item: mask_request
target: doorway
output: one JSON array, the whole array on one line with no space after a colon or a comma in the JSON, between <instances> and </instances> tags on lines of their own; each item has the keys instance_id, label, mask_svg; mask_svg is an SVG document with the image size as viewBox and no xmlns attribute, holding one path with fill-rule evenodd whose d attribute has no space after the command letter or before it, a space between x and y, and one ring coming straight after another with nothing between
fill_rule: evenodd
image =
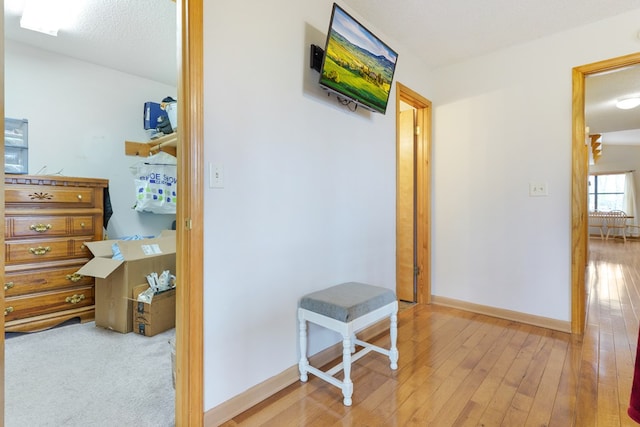
<instances>
[{"instance_id":1,"label":"doorway","mask_svg":"<svg viewBox=\"0 0 640 427\"><path fill-rule=\"evenodd\" d=\"M637 53L581 66L573 68L572 119L573 128L572 137L572 249L571 282L572 301L571 314L571 332L575 334L583 334L585 327L587 289L585 269L588 261L588 193L587 189L588 177L588 147L585 143L586 138L585 107L585 78L591 75L635 65L640 64L640 53Z\"/></svg>"},{"instance_id":2,"label":"doorway","mask_svg":"<svg viewBox=\"0 0 640 427\"><path fill-rule=\"evenodd\" d=\"M431 131L431 102L400 83L396 83L396 259L396 294L400 300L414 303L427 304L431 301L430 263L431 255Z\"/></svg>"},{"instance_id":3,"label":"doorway","mask_svg":"<svg viewBox=\"0 0 640 427\"><path fill-rule=\"evenodd\" d=\"M176 298L176 369L177 370L175 413L176 425L195 426L203 425L203 309L202 305L203 287L203 204L203 167L202 163L203 139L203 0L180 0L176 2L177 9L179 50L178 63L179 70L178 97L181 101L178 105L179 122L184 124L179 131L178 162L178 189L183 196L179 199L176 216L177 226L177 276L189 286L178 286ZM4 333L0 340L0 419L4 420L4 369ZM4 184L0 184L0 212L4 218ZM0 75L4 83L4 55L1 60ZM4 118L4 84L0 89L3 102L1 107ZM0 261L4 277L4 256ZM0 236L0 244L4 244L4 232ZM0 325L4 330L4 317Z\"/></svg>"}]
</instances>

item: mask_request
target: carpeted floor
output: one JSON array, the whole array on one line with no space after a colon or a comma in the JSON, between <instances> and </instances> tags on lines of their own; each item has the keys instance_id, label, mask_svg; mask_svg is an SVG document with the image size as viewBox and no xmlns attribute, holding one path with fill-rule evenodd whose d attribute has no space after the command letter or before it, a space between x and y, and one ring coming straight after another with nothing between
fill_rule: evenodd
<instances>
[{"instance_id":1,"label":"carpeted floor","mask_svg":"<svg viewBox=\"0 0 640 427\"><path fill-rule=\"evenodd\" d=\"M149 338L135 333L122 334L97 327L92 321L84 324L72 324L33 334L7 334L5 345L5 427L70 426L117 426L158 427L174 425L175 392L172 385L170 340L175 334L174 328Z\"/></svg>"}]
</instances>

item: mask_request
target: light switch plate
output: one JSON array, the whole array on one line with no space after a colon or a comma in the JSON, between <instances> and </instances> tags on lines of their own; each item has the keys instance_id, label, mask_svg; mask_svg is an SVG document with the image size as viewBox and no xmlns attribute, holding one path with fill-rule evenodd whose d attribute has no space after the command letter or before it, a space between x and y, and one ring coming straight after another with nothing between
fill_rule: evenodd
<instances>
[{"instance_id":1,"label":"light switch plate","mask_svg":"<svg viewBox=\"0 0 640 427\"><path fill-rule=\"evenodd\" d=\"M531 197L548 196L547 182L530 182L529 185L529 196Z\"/></svg>"},{"instance_id":2,"label":"light switch plate","mask_svg":"<svg viewBox=\"0 0 640 427\"><path fill-rule=\"evenodd\" d=\"M209 163L209 171L210 175L209 184L210 188L224 188L224 171L223 166Z\"/></svg>"}]
</instances>

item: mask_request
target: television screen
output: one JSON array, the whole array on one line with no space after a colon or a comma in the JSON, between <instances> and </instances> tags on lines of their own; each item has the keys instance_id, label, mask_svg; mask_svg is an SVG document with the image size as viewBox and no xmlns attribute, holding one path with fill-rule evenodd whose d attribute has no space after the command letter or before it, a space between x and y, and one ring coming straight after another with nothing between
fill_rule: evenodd
<instances>
[{"instance_id":1,"label":"television screen","mask_svg":"<svg viewBox=\"0 0 640 427\"><path fill-rule=\"evenodd\" d=\"M389 97L398 54L336 4L334 2L320 76L320 85L324 88L331 91L372 111L385 113Z\"/></svg>"}]
</instances>

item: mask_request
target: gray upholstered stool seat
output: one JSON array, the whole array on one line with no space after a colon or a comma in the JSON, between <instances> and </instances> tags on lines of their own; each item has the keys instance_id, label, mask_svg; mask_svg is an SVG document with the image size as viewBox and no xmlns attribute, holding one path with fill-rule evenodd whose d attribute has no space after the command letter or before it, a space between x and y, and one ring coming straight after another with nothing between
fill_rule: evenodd
<instances>
[{"instance_id":1,"label":"gray upholstered stool seat","mask_svg":"<svg viewBox=\"0 0 640 427\"><path fill-rule=\"evenodd\" d=\"M397 300L394 292L385 288L354 282L350 282L335 286L309 294L303 297L300 302L300 307L332 318L344 322L349 322L363 315Z\"/></svg>"},{"instance_id":2,"label":"gray upholstered stool seat","mask_svg":"<svg viewBox=\"0 0 640 427\"><path fill-rule=\"evenodd\" d=\"M389 289L356 282L351 282L338 285L306 295L299 302L298 314L300 334L300 349L301 355L299 365L301 381L305 382L308 378L307 373L311 373L341 389L343 393L345 406L350 406L352 402L353 385L350 378L351 363L373 350L389 357L391 369L397 369L398 353L396 346L397 334L397 315L398 305L395 293ZM311 322L340 333L343 338L343 362L325 372L310 365L307 358L307 321ZM390 332L391 342L388 350L357 339L356 332L386 317L390 317ZM338 380L333 375L341 370L345 371L343 381ZM355 353L355 345L362 345L363 349Z\"/></svg>"}]
</instances>

